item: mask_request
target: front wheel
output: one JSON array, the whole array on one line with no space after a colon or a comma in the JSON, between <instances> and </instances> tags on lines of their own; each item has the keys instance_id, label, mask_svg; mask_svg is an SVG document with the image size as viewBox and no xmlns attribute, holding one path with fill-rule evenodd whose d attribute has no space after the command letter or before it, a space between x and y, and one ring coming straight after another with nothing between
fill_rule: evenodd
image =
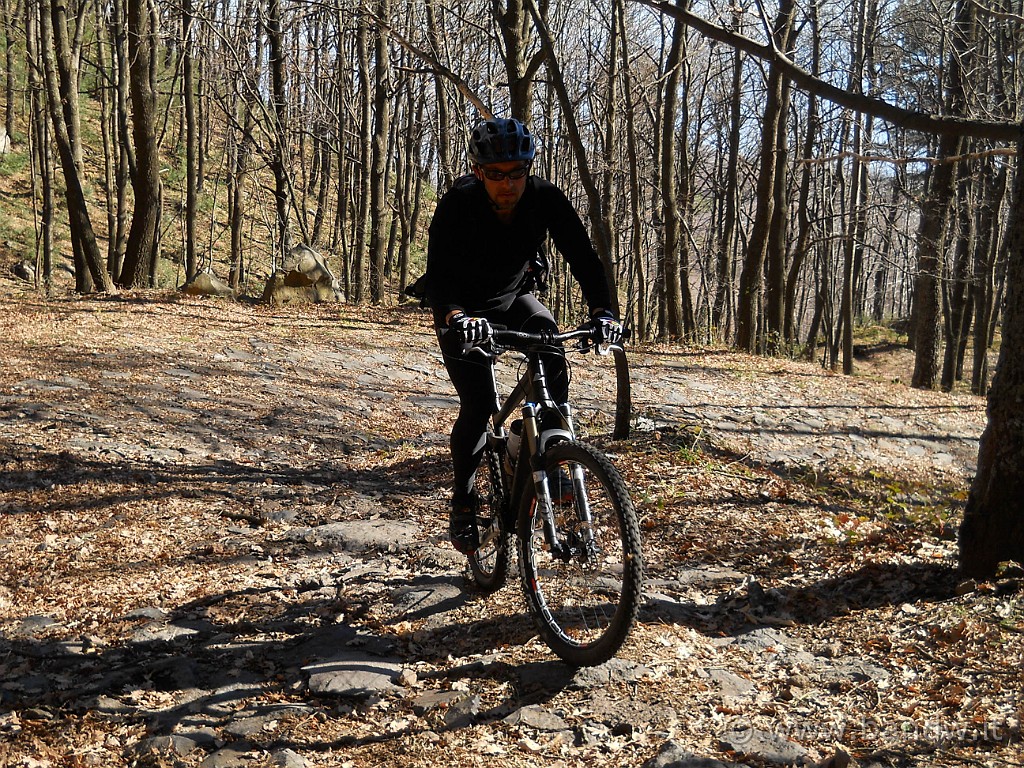
<instances>
[{"instance_id":1,"label":"front wheel","mask_svg":"<svg viewBox=\"0 0 1024 768\"><path fill-rule=\"evenodd\" d=\"M473 582L484 591L491 592L498 590L507 583L511 562L511 532L506 529L503 513L508 484L504 477L502 458L497 450L489 443L484 450L483 459L477 473L476 488L480 506L478 510L477 523L480 544L477 550L468 556Z\"/></svg>"},{"instance_id":2,"label":"front wheel","mask_svg":"<svg viewBox=\"0 0 1024 768\"><path fill-rule=\"evenodd\" d=\"M559 546L553 548L544 528L545 515L532 492L525 500L518 519L520 576L529 607L546 643L561 658L574 666L592 666L606 662L618 652L635 621L642 591L643 571L640 534L633 505L621 476L604 454L583 443L569 442L552 446L544 456L550 482L554 523Z\"/></svg>"}]
</instances>

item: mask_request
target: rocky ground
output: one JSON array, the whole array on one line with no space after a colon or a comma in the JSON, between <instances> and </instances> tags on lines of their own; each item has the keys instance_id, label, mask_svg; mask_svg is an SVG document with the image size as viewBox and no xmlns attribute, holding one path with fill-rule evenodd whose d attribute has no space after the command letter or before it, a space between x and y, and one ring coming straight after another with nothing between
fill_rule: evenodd
<instances>
[{"instance_id":1,"label":"rocky ground","mask_svg":"<svg viewBox=\"0 0 1024 768\"><path fill-rule=\"evenodd\" d=\"M1016 573L986 584L961 583L955 571L955 532L984 423L983 399L909 390L876 360L861 360L857 377L841 377L804 363L750 358L721 350L647 346L631 350L635 426L627 441L609 438L615 378L609 361L591 356L576 359L573 388L584 433L611 454L633 491L643 527L648 586L639 624L617 659L597 669L574 670L557 661L536 636L515 583L490 597L472 591L444 534L447 429L457 408L423 315L412 310L282 309L158 294L50 301L14 294L0 300L0 547L0 766L266 766L589 765L1021 765L1019 668L1024 620Z\"/></svg>"}]
</instances>

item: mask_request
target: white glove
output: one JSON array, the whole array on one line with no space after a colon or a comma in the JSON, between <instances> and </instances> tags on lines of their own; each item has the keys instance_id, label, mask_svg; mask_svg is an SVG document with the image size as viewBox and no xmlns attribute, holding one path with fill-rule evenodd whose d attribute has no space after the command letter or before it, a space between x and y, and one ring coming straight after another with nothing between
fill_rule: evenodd
<instances>
[{"instance_id":1,"label":"white glove","mask_svg":"<svg viewBox=\"0 0 1024 768\"><path fill-rule=\"evenodd\" d=\"M621 345L624 334L623 327L613 313L607 310L602 310L593 316L590 322L595 331L595 336L598 337L597 342L601 344L614 345Z\"/></svg>"},{"instance_id":2,"label":"white glove","mask_svg":"<svg viewBox=\"0 0 1024 768\"><path fill-rule=\"evenodd\" d=\"M469 316L460 311L450 319L448 324L450 329L458 335L464 344L475 345L489 338L491 334L491 327L487 320L483 318Z\"/></svg>"}]
</instances>

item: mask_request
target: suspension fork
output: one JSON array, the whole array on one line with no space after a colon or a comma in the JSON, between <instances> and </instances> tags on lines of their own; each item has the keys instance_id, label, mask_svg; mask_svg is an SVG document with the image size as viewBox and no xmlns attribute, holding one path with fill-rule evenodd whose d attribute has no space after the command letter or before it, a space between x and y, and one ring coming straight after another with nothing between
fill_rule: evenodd
<instances>
[{"instance_id":1,"label":"suspension fork","mask_svg":"<svg viewBox=\"0 0 1024 768\"><path fill-rule=\"evenodd\" d=\"M544 455L552 441L575 439L571 410L569 403L555 404L548 390L545 367L539 354L534 353L529 356L527 369L500 411L494 417L496 424L507 419L515 406L522 402L522 439L514 476L512 497L519 500L528 483L532 481L538 512L541 516L545 538L554 556L567 561L572 555L571 548L559 538L555 519L547 467ZM589 506L586 500L582 468L577 465L573 467L572 477L574 504L583 529L588 553L592 548L593 535L590 523ZM549 423L549 415L557 417L557 423Z\"/></svg>"},{"instance_id":2,"label":"suspension fork","mask_svg":"<svg viewBox=\"0 0 1024 768\"><path fill-rule=\"evenodd\" d=\"M517 468L517 475L522 467L524 473L526 465L530 468L537 508L537 513L541 515L544 534L553 554L561 555L565 549L559 538L555 522L548 478L543 454L544 446L538 418L538 406L533 403L526 403L523 408L523 441L521 445L521 453Z\"/></svg>"},{"instance_id":3,"label":"suspension fork","mask_svg":"<svg viewBox=\"0 0 1024 768\"><path fill-rule=\"evenodd\" d=\"M541 429L543 417L538 418L538 409L531 404L530 433L536 441L529 454L537 502L543 515L544 533L554 556L567 562L574 556L583 556L584 562L595 563L599 555L585 480L584 466L577 462L573 462L568 473L573 490L572 499L575 522L573 533L565 541L558 535L551 495L549 472L556 467L549 466L544 456L552 440L574 440L571 407L566 402L555 409L543 409L548 413L558 413L560 423L553 428ZM524 435L526 431L527 419L524 417Z\"/></svg>"}]
</instances>

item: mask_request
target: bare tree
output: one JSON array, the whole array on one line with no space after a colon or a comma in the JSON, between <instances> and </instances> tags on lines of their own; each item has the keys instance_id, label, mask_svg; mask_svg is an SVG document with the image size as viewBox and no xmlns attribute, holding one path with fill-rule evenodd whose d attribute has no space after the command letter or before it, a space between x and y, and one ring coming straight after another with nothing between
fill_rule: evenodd
<instances>
[{"instance_id":1,"label":"bare tree","mask_svg":"<svg viewBox=\"0 0 1024 768\"><path fill-rule=\"evenodd\" d=\"M36 275L42 277L46 292L49 293L52 278L54 195L49 121L47 115L47 95L41 74L42 70L39 48L40 38L40 21L37 7L26 6L24 15L29 94L30 144L32 162L33 200L40 200L37 221Z\"/></svg>"},{"instance_id":2,"label":"bare tree","mask_svg":"<svg viewBox=\"0 0 1024 768\"><path fill-rule=\"evenodd\" d=\"M664 280L665 308L664 322L659 335L666 338L681 339L688 333L684 321L683 292L690 289L682 284L682 265L680 255L685 246L680 232L681 216L678 195L679 185L676 174L677 157L676 147L677 139L678 95L683 66L686 26L681 20L677 19L673 25L668 57L665 64L666 72L662 102L664 128L661 141L661 190L663 203L662 216L664 227Z\"/></svg>"},{"instance_id":3,"label":"bare tree","mask_svg":"<svg viewBox=\"0 0 1024 768\"><path fill-rule=\"evenodd\" d=\"M981 439L977 473L972 483L960 535L960 564L965 575L979 578L993 576L1002 561L1024 562L1024 516L1021 512L1021 500L1024 496L1024 421L1021 417L1020 399L1024 386L1024 168L1020 165L1024 154L1024 125L1022 123L1011 214L1007 232L1008 243L1007 288L1002 342L996 371L988 397L988 424Z\"/></svg>"},{"instance_id":4,"label":"bare tree","mask_svg":"<svg viewBox=\"0 0 1024 768\"><path fill-rule=\"evenodd\" d=\"M351 297L360 302L365 301L367 296L369 265L366 224L370 215L370 193L373 138L372 127L372 105L373 93L368 84L372 81L369 43L370 31L370 20L368 14L360 14L356 39L359 79L362 84L358 97L360 139L358 164L355 169L356 215L354 223L352 270L352 290Z\"/></svg>"},{"instance_id":5,"label":"bare tree","mask_svg":"<svg viewBox=\"0 0 1024 768\"><path fill-rule=\"evenodd\" d=\"M370 281L370 300L376 304L382 303L386 292L385 281L386 238L385 233L388 210L386 191L388 187L388 159L387 146L391 123L390 107L391 101L391 87L387 36L384 30L377 26L374 35L373 126L371 145L370 188L370 239L369 243ZM378 19L389 18L389 0L376 0L375 12ZM364 87L369 88L368 82Z\"/></svg>"},{"instance_id":6,"label":"bare tree","mask_svg":"<svg viewBox=\"0 0 1024 768\"><path fill-rule=\"evenodd\" d=\"M913 387L934 388L938 382L941 332L941 315L940 296L947 225L955 193L956 168L951 159L961 154L965 142L962 136L945 135L940 137L938 155L941 161L933 172L929 192L923 209L918 241L918 271L915 280L914 310L916 319L914 330L915 364L912 380ZM947 58L949 63L947 89L948 111L954 115L963 115L966 109L965 71L973 14L973 4L965 0L958 0L952 34L952 50Z\"/></svg>"},{"instance_id":7,"label":"bare tree","mask_svg":"<svg viewBox=\"0 0 1024 768\"><path fill-rule=\"evenodd\" d=\"M234 36L230 39L231 47L238 55L237 88L231 88L223 111L232 118L228 135L229 167L227 188L230 237L230 256L229 285L238 291L246 278L248 266L243 240L247 208L246 188L251 156L254 151L258 85L261 76L264 47L264 27L260 19L259 4L258 2L246 2L240 7ZM243 41L252 41L246 46Z\"/></svg>"},{"instance_id":8,"label":"bare tree","mask_svg":"<svg viewBox=\"0 0 1024 768\"><path fill-rule=\"evenodd\" d=\"M438 184L441 189L449 189L456 178L454 157L453 132L449 128L452 124L446 90L446 78L438 76L433 78L437 116L438 169ZM432 57L439 62L442 58L442 47L438 16L437 0L425 0L426 26Z\"/></svg>"},{"instance_id":9,"label":"bare tree","mask_svg":"<svg viewBox=\"0 0 1024 768\"><path fill-rule=\"evenodd\" d=\"M125 287L155 286L156 262L159 249L159 225L161 213L162 191L157 125L155 73L159 32L157 10L150 0L127 0L127 46L130 65L130 92L132 111L132 137L136 160L132 181L135 199L135 205L128 237L124 262L118 282Z\"/></svg>"},{"instance_id":10,"label":"bare tree","mask_svg":"<svg viewBox=\"0 0 1024 768\"><path fill-rule=\"evenodd\" d=\"M784 348L786 259L789 216L789 128L785 117L776 121L774 145L774 168L771 191L773 199L765 253L765 294L764 323L765 331L764 348L770 354L780 354ZM783 80L780 99L780 115L785 116L789 112L791 95L790 82Z\"/></svg>"},{"instance_id":11,"label":"bare tree","mask_svg":"<svg viewBox=\"0 0 1024 768\"><path fill-rule=\"evenodd\" d=\"M592 233L596 249L609 275L615 274L611 261L610 233L607 222L602 220L600 214L602 209L600 193L592 173L570 98L554 50L554 42L545 20L534 0L528 0L529 9L539 33L546 56L546 62L551 78L551 83L558 97L567 134L576 162L576 168L588 198Z\"/></svg>"},{"instance_id":12,"label":"bare tree","mask_svg":"<svg viewBox=\"0 0 1024 768\"><path fill-rule=\"evenodd\" d=\"M196 92L197 87L194 75L193 60L193 29L194 17L193 0L183 0L182 11L182 31L181 52L182 86L184 109L186 149L186 157L185 252L185 274L186 282L192 279L198 273L196 228L197 226L199 175L199 125L197 117Z\"/></svg>"},{"instance_id":13,"label":"bare tree","mask_svg":"<svg viewBox=\"0 0 1024 768\"><path fill-rule=\"evenodd\" d=\"M126 11L124 0L113 0L108 6L110 13L108 26L112 45L112 82L115 99L111 117L114 123L109 126L112 144L113 187L111 205L113 209L113 223L108 232L108 269L113 276L121 275L127 244L130 212L127 197L129 188L136 169L135 155L130 134L130 96L129 85L130 79L128 53Z\"/></svg>"},{"instance_id":14,"label":"bare tree","mask_svg":"<svg viewBox=\"0 0 1024 768\"><path fill-rule=\"evenodd\" d=\"M426 99L423 91L415 93L412 82L407 80L406 85L404 136L396 175L400 181L396 198L396 213L401 229L401 238L397 262L399 277L399 295L403 295L406 287L410 281L410 254L419 230L419 222L422 204L424 174L422 170L423 125Z\"/></svg>"},{"instance_id":15,"label":"bare tree","mask_svg":"<svg viewBox=\"0 0 1024 768\"><path fill-rule=\"evenodd\" d=\"M783 339L787 344L793 344L798 338L798 327L795 321L797 292L802 270L810 249L810 239L812 234L811 213L812 198L811 191L813 172L811 161L815 156L819 130L819 99L811 94L807 100L806 129L801 154L803 162L796 208L797 230L785 286L785 299ZM810 4L808 22L811 32L811 73L816 76L820 73L821 39L818 21L818 2L816 0Z\"/></svg>"},{"instance_id":16,"label":"bare tree","mask_svg":"<svg viewBox=\"0 0 1024 768\"><path fill-rule=\"evenodd\" d=\"M510 116L529 122L530 110L533 101L532 94L537 72L544 61L545 51L544 47L530 53L530 14L534 9L527 10L527 6L535 0L506 0L503 5L502 0L491 0L494 14L504 43L504 54L502 58L508 81L510 100Z\"/></svg>"},{"instance_id":17,"label":"bare tree","mask_svg":"<svg viewBox=\"0 0 1024 768\"><path fill-rule=\"evenodd\" d=\"M114 286L99 250L88 209L82 178L80 120L77 75L77 55L71 44L68 27L68 12L66 0L39 0L40 55L44 64L44 79L51 123L64 178L71 237L75 258L76 290L82 293L97 291L111 292Z\"/></svg>"},{"instance_id":18,"label":"bare tree","mask_svg":"<svg viewBox=\"0 0 1024 768\"><path fill-rule=\"evenodd\" d=\"M15 112L16 74L15 64L17 55L15 41L15 20L18 15L18 3L14 0L3 0L0 4L0 23L3 29L4 47L4 82L5 104L3 121L5 132L11 142L16 140Z\"/></svg>"},{"instance_id":19,"label":"bare tree","mask_svg":"<svg viewBox=\"0 0 1024 768\"><path fill-rule=\"evenodd\" d=\"M629 182L629 193L627 205L632 225L628 250L630 275L635 286L636 298L634 316L634 327L639 339L648 339L647 307L648 297L643 241L642 202L640 175L640 150L638 143L634 98L632 84L632 72L630 67L624 6L617 2L618 11L615 16L618 25L620 41L619 51L622 61L621 71L624 85L626 154Z\"/></svg>"},{"instance_id":20,"label":"bare tree","mask_svg":"<svg viewBox=\"0 0 1024 768\"><path fill-rule=\"evenodd\" d=\"M976 394L984 394L987 388L988 374L988 353L992 340L991 326L993 317L996 313L995 263L1000 243L999 228L1000 214L1008 184L1008 174L1005 165L996 171L989 160L983 167L982 176L984 188L981 194L982 202L979 207L977 228L979 239L975 261L974 282L976 292L974 306L975 311L974 328L973 361L971 391Z\"/></svg>"},{"instance_id":21,"label":"bare tree","mask_svg":"<svg viewBox=\"0 0 1024 768\"><path fill-rule=\"evenodd\" d=\"M761 301L765 263L768 256L771 237L771 225L776 202L775 186L778 169L776 159L779 151L780 123L785 117L786 97L785 75L777 64L773 63L769 68L766 100L762 119L761 146L756 194L757 210L753 229L741 272L736 343L742 349L753 352L761 347ZM785 51L789 49L795 6L792 0L781 0L772 31L774 50ZM769 285L770 291L783 288L776 283Z\"/></svg>"},{"instance_id":22,"label":"bare tree","mask_svg":"<svg viewBox=\"0 0 1024 768\"><path fill-rule=\"evenodd\" d=\"M291 201L289 173L288 98L287 88L288 70L281 0L268 0L266 29L268 58L271 81L271 99L273 126L273 146L270 164L274 179L274 195L276 218L275 260L279 263L286 257L291 248L290 217Z\"/></svg>"},{"instance_id":23,"label":"bare tree","mask_svg":"<svg viewBox=\"0 0 1024 768\"><path fill-rule=\"evenodd\" d=\"M743 56L740 49L736 48L732 55L731 83L729 105L729 124L727 157L724 174L726 181L723 193L724 201L719 203L722 225L718 237L716 260L716 294L713 307L712 322L719 331L720 338L727 339L732 325L733 291L732 279L733 265L732 255L735 239L739 185L738 173L741 123L742 68ZM738 30L742 11L737 6L733 11L733 24Z\"/></svg>"}]
</instances>

